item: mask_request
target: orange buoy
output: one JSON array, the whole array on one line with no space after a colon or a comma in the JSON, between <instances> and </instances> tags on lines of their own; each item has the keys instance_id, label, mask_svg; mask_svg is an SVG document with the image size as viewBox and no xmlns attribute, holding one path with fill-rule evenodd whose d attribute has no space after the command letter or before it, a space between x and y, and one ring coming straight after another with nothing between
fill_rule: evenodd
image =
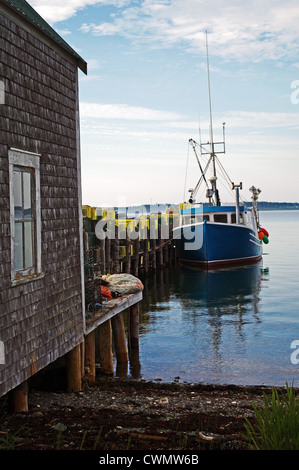
<instances>
[{"instance_id":1,"label":"orange buoy","mask_svg":"<svg viewBox=\"0 0 299 470\"><path fill-rule=\"evenodd\" d=\"M265 236L264 232L260 231L258 234L259 239L263 239Z\"/></svg>"},{"instance_id":2,"label":"orange buoy","mask_svg":"<svg viewBox=\"0 0 299 470\"><path fill-rule=\"evenodd\" d=\"M101 295L105 298L107 298L107 300L112 300L112 295L110 290L105 286L102 286L101 284Z\"/></svg>"}]
</instances>

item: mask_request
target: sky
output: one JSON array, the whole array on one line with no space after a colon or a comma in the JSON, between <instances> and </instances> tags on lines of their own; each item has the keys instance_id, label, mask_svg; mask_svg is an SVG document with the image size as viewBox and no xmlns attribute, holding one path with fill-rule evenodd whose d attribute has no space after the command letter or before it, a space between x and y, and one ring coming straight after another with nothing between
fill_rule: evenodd
<instances>
[{"instance_id":1,"label":"sky","mask_svg":"<svg viewBox=\"0 0 299 470\"><path fill-rule=\"evenodd\" d=\"M188 189L195 186L200 176L200 172L195 155L188 142L190 138L199 143L208 141L210 132L208 81L206 54L206 34L208 38L213 133L215 141L222 141L222 126L225 121L226 153L218 156L230 179L236 183L242 182L241 196L245 200L251 199L249 188L253 185L261 189L260 200L276 202L299 202L299 2L295 0L103 0L28 0L32 5L89 65L87 77L79 70L81 141L82 188L83 204L97 207L169 203L175 204L188 200ZM219 177L221 200L230 200L229 191L223 187ZM205 194L198 193L198 202L205 202Z\"/></svg>"}]
</instances>

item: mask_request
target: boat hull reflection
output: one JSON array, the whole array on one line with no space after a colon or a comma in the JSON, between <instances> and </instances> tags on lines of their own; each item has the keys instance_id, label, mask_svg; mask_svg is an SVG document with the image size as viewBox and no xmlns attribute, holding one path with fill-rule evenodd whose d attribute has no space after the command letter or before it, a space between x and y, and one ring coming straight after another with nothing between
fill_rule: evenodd
<instances>
[{"instance_id":1,"label":"boat hull reflection","mask_svg":"<svg viewBox=\"0 0 299 470\"><path fill-rule=\"evenodd\" d=\"M226 308L228 304L235 305L237 300L250 303L253 299L257 301L258 292L260 291L262 268L262 263L261 261L253 265L242 267L209 271L203 270L197 270L182 266L180 269L180 274L177 278L178 283L177 288L177 294L181 299L183 303L189 299L196 300L207 306L221 305Z\"/></svg>"}]
</instances>

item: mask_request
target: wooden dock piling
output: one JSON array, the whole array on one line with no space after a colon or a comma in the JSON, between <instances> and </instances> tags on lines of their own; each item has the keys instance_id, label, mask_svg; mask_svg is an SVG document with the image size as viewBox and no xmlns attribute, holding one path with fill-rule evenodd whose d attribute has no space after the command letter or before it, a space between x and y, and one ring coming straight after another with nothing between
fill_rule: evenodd
<instances>
[{"instance_id":1,"label":"wooden dock piling","mask_svg":"<svg viewBox=\"0 0 299 470\"><path fill-rule=\"evenodd\" d=\"M124 322L123 315L123 311L118 314L111 319L112 327L112 331L117 362L117 363L122 364L127 364L129 359L128 354L126 338Z\"/></svg>"},{"instance_id":2,"label":"wooden dock piling","mask_svg":"<svg viewBox=\"0 0 299 470\"><path fill-rule=\"evenodd\" d=\"M91 385L96 382L95 381L96 377L95 362L95 333L96 332L92 331L85 338L85 376L87 381L89 385Z\"/></svg>"},{"instance_id":3,"label":"wooden dock piling","mask_svg":"<svg viewBox=\"0 0 299 470\"><path fill-rule=\"evenodd\" d=\"M81 345L78 345L68 353L67 352L66 358L67 380L67 392L77 392L82 390L82 358Z\"/></svg>"},{"instance_id":4,"label":"wooden dock piling","mask_svg":"<svg viewBox=\"0 0 299 470\"><path fill-rule=\"evenodd\" d=\"M138 350L139 348L139 306L140 305L136 304L131 307L130 308L129 312L128 331L128 341L129 353L133 350Z\"/></svg>"},{"instance_id":5,"label":"wooden dock piling","mask_svg":"<svg viewBox=\"0 0 299 470\"><path fill-rule=\"evenodd\" d=\"M99 308L95 315L90 317L86 320L85 349L85 378L87 383L91 385L96 381L96 371L104 375L114 375L114 364L113 353L115 353L117 374L122 369L122 375L127 372L129 364L131 360L129 353L133 350L135 351L134 361L136 362L136 354L138 353L139 333L139 303L142 299L142 290L135 293L124 295L111 301L111 306L109 307L110 302ZM71 367L76 367L76 362L72 362ZM96 367L96 358L100 362ZM74 390L74 385L71 389L70 385L68 390Z\"/></svg>"},{"instance_id":6,"label":"wooden dock piling","mask_svg":"<svg viewBox=\"0 0 299 470\"><path fill-rule=\"evenodd\" d=\"M28 383L29 382L25 381L12 390L10 392L10 405L13 411L17 413L20 412L27 412L28 410Z\"/></svg>"},{"instance_id":7,"label":"wooden dock piling","mask_svg":"<svg viewBox=\"0 0 299 470\"><path fill-rule=\"evenodd\" d=\"M113 375L114 370L113 365L112 337L112 331L111 320L108 320L102 324L98 328L99 353L100 367L100 372L105 375Z\"/></svg>"}]
</instances>

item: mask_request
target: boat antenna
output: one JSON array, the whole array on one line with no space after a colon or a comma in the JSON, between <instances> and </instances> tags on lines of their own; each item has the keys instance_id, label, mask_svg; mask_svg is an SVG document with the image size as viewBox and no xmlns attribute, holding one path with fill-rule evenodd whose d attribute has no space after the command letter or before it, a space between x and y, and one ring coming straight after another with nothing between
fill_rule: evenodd
<instances>
[{"instance_id":1,"label":"boat antenna","mask_svg":"<svg viewBox=\"0 0 299 470\"><path fill-rule=\"evenodd\" d=\"M184 189L183 200L185 199L186 191L187 176L188 168L189 152L189 146L188 144L187 155L186 167L185 174L185 182Z\"/></svg>"},{"instance_id":2,"label":"boat antenna","mask_svg":"<svg viewBox=\"0 0 299 470\"><path fill-rule=\"evenodd\" d=\"M214 154L213 132L212 113L211 94L210 80L209 61L208 41L207 34L207 30L206 32L206 49L207 65L208 85L209 99L209 103L210 123L210 134L211 154Z\"/></svg>"},{"instance_id":3,"label":"boat antenna","mask_svg":"<svg viewBox=\"0 0 299 470\"><path fill-rule=\"evenodd\" d=\"M210 154L212 158L213 172L213 174L210 180L216 199L216 205L219 206L221 205L219 197L219 193L216 184L217 177L216 174L215 151L214 146L213 130L212 113L211 90L210 81L210 77L209 56L208 43L208 39L207 30L206 33L206 45L207 67L208 83L209 101L210 123Z\"/></svg>"},{"instance_id":4,"label":"boat antenna","mask_svg":"<svg viewBox=\"0 0 299 470\"><path fill-rule=\"evenodd\" d=\"M258 188L256 188L253 186L249 188L249 190L252 194L252 204L253 212L257 223L258 229L260 225L259 222L259 217L257 204L259 195L261 192L262 191Z\"/></svg>"}]
</instances>

